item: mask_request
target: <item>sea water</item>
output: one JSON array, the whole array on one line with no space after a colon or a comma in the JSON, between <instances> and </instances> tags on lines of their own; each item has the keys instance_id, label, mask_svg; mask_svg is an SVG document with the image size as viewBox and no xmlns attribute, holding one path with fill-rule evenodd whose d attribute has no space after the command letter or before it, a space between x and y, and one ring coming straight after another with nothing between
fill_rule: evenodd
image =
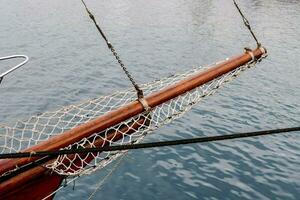
<instances>
[{"instance_id":1,"label":"sea water","mask_svg":"<svg viewBox=\"0 0 300 200\"><path fill-rule=\"evenodd\" d=\"M27 54L31 61L21 69L6 77L0 87L0 124L12 125L17 120L46 111L72 104L101 95L105 95L131 87L130 83L114 59L88 17L80 1L68 0L22 0L0 0L0 57L12 54ZM130 151L111 176L106 180L95 194L94 199L171 199L175 200L184 199L300 199L300 132L281 135L242 139L229 141ZM208 64L243 52L244 47L255 47L255 44L243 24L231 1L221 0L194 1L190 0L119 0L105 1L87 0L86 2L128 68L138 83L144 83L168 76L176 72L183 72L197 66ZM219 90L215 95L208 97L183 117L149 135L145 140L147 142L215 135L296 126L300 125L300 0L286 1L239 0L240 4L262 44L268 49L269 57L254 68L248 70L236 79ZM98 184L113 166L113 164L104 169L78 179L73 190L73 184L63 189L57 194L55 199L87 199L96 188ZM1 70L5 69L15 61L0 63Z\"/></svg>"}]
</instances>

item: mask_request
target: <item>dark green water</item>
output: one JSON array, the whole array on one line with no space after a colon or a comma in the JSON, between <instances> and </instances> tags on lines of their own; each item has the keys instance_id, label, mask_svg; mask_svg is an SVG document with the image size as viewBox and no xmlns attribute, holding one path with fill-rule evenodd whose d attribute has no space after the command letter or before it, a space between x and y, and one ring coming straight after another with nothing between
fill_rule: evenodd
<instances>
[{"instance_id":1,"label":"dark green water","mask_svg":"<svg viewBox=\"0 0 300 200\"><path fill-rule=\"evenodd\" d=\"M115 62L87 16L79 0L48 0L0 0L0 57L12 54L27 54L32 59L25 67L5 79L0 89L0 123L9 125L17 120L42 112L130 87L129 83ZM97 193L95 199L241 199L300 199L300 140L299 133L205 144L153 149L130 152L120 166ZM238 78L198 105L182 118L146 137L146 141L153 141L183 138L293 126L300 126L300 114L300 1L268 0L240 0L241 5L262 42L269 52L269 57L255 68L248 70ZM143 0L120 0L104 1L88 0L87 4L91 7L110 39L137 80L144 83L169 75L177 71L185 71L194 66L204 65L242 52L243 47L254 45L231 1L217 0L194 1L190 0L147 1ZM103 170L77 180L74 192L71 187L64 188L55 199L86 199L107 171ZM7 65L2 63L0 66L3 70Z\"/></svg>"}]
</instances>

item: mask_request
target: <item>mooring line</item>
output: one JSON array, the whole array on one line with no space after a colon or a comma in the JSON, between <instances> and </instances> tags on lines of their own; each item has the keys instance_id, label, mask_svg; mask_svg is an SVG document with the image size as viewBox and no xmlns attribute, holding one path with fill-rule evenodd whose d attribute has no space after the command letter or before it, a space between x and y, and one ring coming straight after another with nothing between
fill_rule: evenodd
<instances>
[{"instance_id":1,"label":"mooring line","mask_svg":"<svg viewBox=\"0 0 300 200\"><path fill-rule=\"evenodd\" d=\"M135 149L139 149L152 148L170 146L189 144L198 143L202 143L220 141L236 139L241 138L245 138L261 136L268 135L280 134L284 133L300 131L300 127L293 127L289 128L275 129L267 130L241 133L237 133L222 135L204 137L200 137L188 139L184 139L168 141L164 141L147 143L132 144L124 145L119 145L102 147L88 148L70 149L66 149L54 151L50 151L28 152L22 152L12 153L0 154L0 159L18 158L31 157L35 157L54 156L83 153L96 153L106 151L121 151Z\"/></svg>"}]
</instances>

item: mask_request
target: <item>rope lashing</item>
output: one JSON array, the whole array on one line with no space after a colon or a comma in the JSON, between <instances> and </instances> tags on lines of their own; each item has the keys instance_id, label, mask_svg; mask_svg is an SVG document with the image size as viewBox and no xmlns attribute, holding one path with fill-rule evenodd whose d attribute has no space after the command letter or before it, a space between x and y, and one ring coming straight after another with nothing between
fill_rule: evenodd
<instances>
[{"instance_id":1,"label":"rope lashing","mask_svg":"<svg viewBox=\"0 0 300 200\"><path fill-rule=\"evenodd\" d=\"M262 58L263 56L263 58L267 57L267 53L268 54L266 49L264 47L260 46L259 45L259 50L260 48L261 52L263 52Z\"/></svg>"},{"instance_id":2,"label":"rope lashing","mask_svg":"<svg viewBox=\"0 0 300 200\"><path fill-rule=\"evenodd\" d=\"M251 49L245 48L245 53L249 54L251 57L251 62L255 61L255 57Z\"/></svg>"},{"instance_id":3,"label":"rope lashing","mask_svg":"<svg viewBox=\"0 0 300 200\"><path fill-rule=\"evenodd\" d=\"M241 138L248 138L267 135L281 134L283 133L296 132L300 131L300 127L292 127L290 128L275 129L259 131L252 132L238 133L223 135L212 136L204 137L199 137L190 139L186 139L167 141L147 143L132 144L124 145L120 145L91 148L66 149L62 150L52 151L29 152L10 153L4 154L0 154L0 159L18 158L31 157L56 156L70 154L76 154L87 153L96 153L106 151L124 151L132 149L140 149L160 147L180 145L186 144L201 143L220 141L236 139Z\"/></svg>"},{"instance_id":4,"label":"rope lashing","mask_svg":"<svg viewBox=\"0 0 300 200\"><path fill-rule=\"evenodd\" d=\"M138 98L138 100L142 105L143 106L145 111L148 112L152 109L151 108L148 103L144 97L140 98Z\"/></svg>"}]
</instances>

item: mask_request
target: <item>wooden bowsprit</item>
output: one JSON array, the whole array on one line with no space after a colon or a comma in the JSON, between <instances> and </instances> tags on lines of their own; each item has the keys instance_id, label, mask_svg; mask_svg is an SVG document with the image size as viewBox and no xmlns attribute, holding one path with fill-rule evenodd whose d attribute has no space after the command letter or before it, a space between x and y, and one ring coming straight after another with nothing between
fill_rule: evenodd
<instances>
[{"instance_id":1,"label":"wooden bowsprit","mask_svg":"<svg viewBox=\"0 0 300 200\"><path fill-rule=\"evenodd\" d=\"M66 176L51 171L43 166L35 166L23 172L17 173L8 179L5 179L5 174L9 174L10 171L18 171L15 167L21 168L39 160L35 157L28 158L0 160L0 176L2 175L3 180L0 184L0 197L7 199L24 199L24 194L29 199L39 199L45 197L50 194L58 188L62 180ZM266 51L262 46L252 51L248 51L241 55L232 58L220 63L209 69L194 74L172 85L148 95L144 98L148 105L153 109L162 105L189 92L226 74L243 66L260 59L265 55ZM134 101L107 113L56 136L54 136L49 139L22 151L27 152L48 151L61 149L78 142L95 134L100 133L125 121L134 118L144 112L144 106L138 101ZM94 146L103 146L111 144L109 141L116 141L124 138L124 131L127 137L132 134L144 124L146 119L139 118L140 121L134 123L130 126L122 127L117 131L106 134L106 138L96 140ZM94 159L94 154L87 155L68 155L69 159L63 159L63 164L68 166L72 161L75 167L82 159L87 163ZM58 159L53 158L46 161L46 165L52 163ZM70 170L77 170L71 167ZM85 166L81 164L80 168Z\"/></svg>"}]
</instances>

